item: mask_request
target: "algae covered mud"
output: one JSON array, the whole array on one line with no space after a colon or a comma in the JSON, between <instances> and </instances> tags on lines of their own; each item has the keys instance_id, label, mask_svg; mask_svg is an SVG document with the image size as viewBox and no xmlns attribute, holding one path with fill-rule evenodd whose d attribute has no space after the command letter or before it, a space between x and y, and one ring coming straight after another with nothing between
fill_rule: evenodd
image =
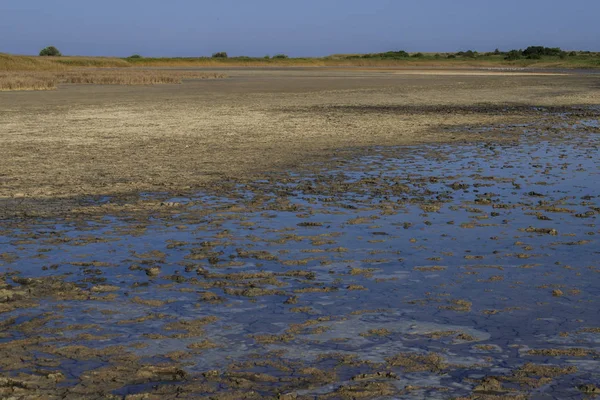
<instances>
[{"instance_id":1,"label":"algae covered mud","mask_svg":"<svg viewBox=\"0 0 600 400\"><path fill-rule=\"evenodd\" d=\"M181 198L162 193L147 193L142 198L152 206L111 208L111 197L92 199L94 212L44 218L11 218L2 220L0 302L0 398L35 398L388 399L451 398L474 399L580 399L599 395L600 374L599 255L600 175L598 109L588 107L552 116L553 130L535 125L499 128L523 130L524 134L509 141L370 148L359 158L339 156L298 172L274 172L261 180L227 181L217 188Z\"/></svg>"}]
</instances>

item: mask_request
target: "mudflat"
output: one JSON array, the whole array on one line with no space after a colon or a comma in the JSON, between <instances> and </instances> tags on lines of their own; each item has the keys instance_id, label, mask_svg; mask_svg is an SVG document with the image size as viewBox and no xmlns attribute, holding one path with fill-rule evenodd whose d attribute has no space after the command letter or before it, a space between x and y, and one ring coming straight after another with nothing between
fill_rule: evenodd
<instances>
[{"instance_id":1,"label":"mudflat","mask_svg":"<svg viewBox=\"0 0 600 400\"><path fill-rule=\"evenodd\" d=\"M553 74L494 71L339 69L227 69L227 78L158 86L65 86L56 91L0 93L0 398L97 399L383 399L464 399L590 398L600 393L599 251L600 185L599 75L581 73Z\"/></svg>"},{"instance_id":2,"label":"mudflat","mask_svg":"<svg viewBox=\"0 0 600 400\"><path fill-rule=\"evenodd\" d=\"M123 195L141 192L190 190L226 177L242 178L255 177L268 171L301 167L311 161L326 160L341 150L359 151L366 146L500 139L493 128L480 133L463 127L505 127L539 119L539 114L531 106L559 108L600 103L600 79L599 75L580 73L554 74L475 70L425 70L329 68L249 69L207 69L225 73L229 78L216 80L189 80L180 85L134 86L77 85L61 87L58 91L0 93L0 199L38 199L75 198L86 195Z\"/></svg>"}]
</instances>

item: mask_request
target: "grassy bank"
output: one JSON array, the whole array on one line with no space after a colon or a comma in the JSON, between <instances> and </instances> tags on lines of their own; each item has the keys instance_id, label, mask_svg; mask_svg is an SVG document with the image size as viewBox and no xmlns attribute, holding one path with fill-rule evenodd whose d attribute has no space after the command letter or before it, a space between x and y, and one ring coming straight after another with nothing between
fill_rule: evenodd
<instances>
[{"instance_id":1,"label":"grassy bank","mask_svg":"<svg viewBox=\"0 0 600 400\"><path fill-rule=\"evenodd\" d=\"M168 84L179 84L185 79L212 79L226 77L222 74L190 71L150 71L133 68L123 69L89 69L76 68L64 70L12 71L0 72L0 91L39 90L55 90L59 84L90 84L113 85L145 85Z\"/></svg>"},{"instance_id":2,"label":"grassy bank","mask_svg":"<svg viewBox=\"0 0 600 400\"><path fill-rule=\"evenodd\" d=\"M66 70L75 67L93 67L97 68L116 67L130 67L131 63L124 59L103 57L44 57L26 56L12 55L0 53L0 71L57 71Z\"/></svg>"},{"instance_id":3,"label":"grassy bank","mask_svg":"<svg viewBox=\"0 0 600 400\"><path fill-rule=\"evenodd\" d=\"M450 58L446 55L424 54L418 57L411 56L395 58L377 57L366 57L359 55L336 55L320 58L261 58L241 57L219 58L204 57L194 58L130 58L124 59L131 65L149 67L264 67L272 66L277 67L293 66L304 67L377 67L420 68L418 67L455 68L555 68L578 69L600 68L600 54L592 53L561 58L557 56L547 56L536 59L505 60L503 55L480 56L475 58L461 57Z\"/></svg>"},{"instance_id":4,"label":"grassy bank","mask_svg":"<svg viewBox=\"0 0 600 400\"><path fill-rule=\"evenodd\" d=\"M183 79L219 78L223 75L170 70L166 71L148 70L148 68L205 67L326 67L443 68L451 69L470 68L528 68L551 69L600 69L600 53L582 52L559 56L543 56L535 59L527 58L507 60L504 54L493 54L489 53L473 56L464 56L459 53L422 53L410 54L402 52L385 53L360 55L360 54L336 55L321 58L247 57L148 58L140 57L120 58L98 57L41 57L0 54L0 91L27 90L53 90L60 84L101 84L140 85L170 83L181 83Z\"/></svg>"},{"instance_id":5,"label":"grassy bank","mask_svg":"<svg viewBox=\"0 0 600 400\"><path fill-rule=\"evenodd\" d=\"M264 67L273 66L282 67L289 66L312 67L343 66L352 67L427 67L450 68L491 68L495 67L514 68L565 68L569 69L584 68L600 68L600 53L577 53L577 55L562 58L558 56L544 56L539 59L530 59L506 60L504 55L480 55L476 57L469 57L457 56L453 53L418 53L403 57L380 57L376 55L335 55L319 58L280 58L246 57L215 58L211 57L163 58L144 58L74 57L41 57L9 55L0 53L0 71L33 71L64 70L80 67L105 68L148 67Z\"/></svg>"}]
</instances>

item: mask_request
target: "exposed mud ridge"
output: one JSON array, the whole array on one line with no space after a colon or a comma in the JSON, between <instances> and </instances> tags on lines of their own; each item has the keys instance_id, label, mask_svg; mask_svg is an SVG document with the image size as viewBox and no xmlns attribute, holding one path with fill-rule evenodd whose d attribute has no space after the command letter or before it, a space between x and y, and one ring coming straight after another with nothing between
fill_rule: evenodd
<instances>
[{"instance_id":1,"label":"exposed mud ridge","mask_svg":"<svg viewBox=\"0 0 600 400\"><path fill-rule=\"evenodd\" d=\"M589 106L550 106L536 107L529 104L516 104L512 103L502 104L489 103L487 104L457 105L453 104L444 105L440 104L426 105L345 105L321 106L316 106L303 109L285 109L289 112L320 113L339 112L337 113L362 114L374 113L383 114L402 114L406 115L453 114L518 115L531 115L564 114L574 117L582 117L597 118L598 114L598 109L587 107Z\"/></svg>"}]
</instances>

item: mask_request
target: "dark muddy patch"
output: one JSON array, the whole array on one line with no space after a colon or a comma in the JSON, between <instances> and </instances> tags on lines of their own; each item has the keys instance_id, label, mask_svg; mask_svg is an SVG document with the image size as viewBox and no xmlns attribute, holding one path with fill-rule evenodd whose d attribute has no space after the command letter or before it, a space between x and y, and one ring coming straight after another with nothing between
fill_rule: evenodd
<instances>
[{"instance_id":1,"label":"dark muddy patch","mask_svg":"<svg viewBox=\"0 0 600 400\"><path fill-rule=\"evenodd\" d=\"M534 397L575 398L596 393L600 377L598 299L600 293L599 236L600 198L597 127L586 117L554 131L532 132L517 143L490 143L371 149L363 158L334 158L334 167L303 173L274 173L258 181L225 181L198 194L144 194L145 205L110 213L110 199L98 199L93 213L76 212L63 217L4 220L0 236L0 397L114 398L175 397L312 399L317 398L521 398ZM585 133L573 127L587 125Z\"/></svg>"}]
</instances>

